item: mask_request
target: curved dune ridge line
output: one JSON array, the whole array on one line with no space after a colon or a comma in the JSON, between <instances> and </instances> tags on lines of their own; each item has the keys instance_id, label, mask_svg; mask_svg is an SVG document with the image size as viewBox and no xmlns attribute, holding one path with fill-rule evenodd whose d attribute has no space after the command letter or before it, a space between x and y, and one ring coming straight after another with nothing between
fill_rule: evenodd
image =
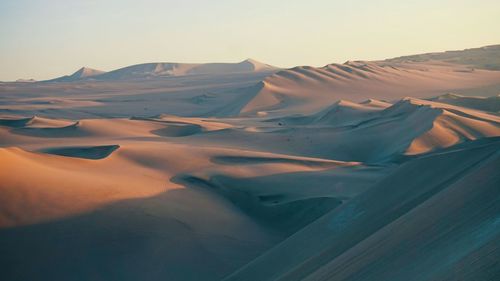
<instances>
[{"instance_id":1,"label":"curved dune ridge line","mask_svg":"<svg viewBox=\"0 0 500 281\"><path fill-rule=\"evenodd\" d=\"M382 101L371 99L358 103L357 103L346 100L339 100L332 105L314 114L305 116L286 117L277 119L278 120L286 124L300 125L323 124L330 126L344 126L356 124L371 117L375 117L377 112L391 106L392 104ZM275 121L276 119L271 119L270 121Z\"/></svg>"},{"instance_id":2,"label":"curved dune ridge line","mask_svg":"<svg viewBox=\"0 0 500 281\"><path fill-rule=\"evenodd\" d=\"M58 128L70 126L76 123L73 121L57 119L45 118L37 116L25 117L6 116L4 117L0 117L0 126L3 126L15 128Z\"/></svg>"},{"instance_id":3,"label":"curved dune ridge line","mask_svg":"<svg viewBox=\"0 0 500 281\"><path fill-rule=\"evenodd\" d=\"M246 165L259 164L274 163L295 164L313 167L323 167L340 166L344 166L359 165L359 162L347 162L327 160L310 159L303 157L288 157L284 158L272 157L232 156L217 156L211 159L214 163L227 164L235 164Z\"/></svg>"},{"instance_id":4,"label":"curved dune ridge line","mask_svg":"<svg viewBox=\"0 0 500 281\"><path fill-rule=\"evenodd\" d=\"M170 147L163 142L124 146L112 156L99 161L86 161L82 159L46 155L39 160L46 167L40 171L37 167L23 166L27 169L34 169L41 172L30 175L30 198L37 198L36 190L45 190L44 194L33 202L28 202L22 210L9 210L15 215L17 225L25 223L22 214L29 216L26 212L27 208L37 212L39 221L53 220L62 215L69 218L82 213L76 207L81 204L88 208L102 209L102 204L90 205L80 193L80 187L92 182L93 188L88 192L94 192L94 188L115 193L117 189L125 189L129 186L134 186L139 191L145 188L139 188L140 184L150 185L155 182L149 178L164 178L160 182L161 186L178 185L169 181L168 177L195 169L212 169L215 165L208 159L222 155L262 155L251 151L244 153L238 150L197 148L177 145ZM190 188L185 190L154 197L150 200L140 201L136 207L127 207L118 213L129 216L126 224L133 228L129 231L138 232L152 240L157 235L171 237L168 241L177 241L178 233L187 239L185 243L175 246L176 253L191 251L187 245L197 245L200 241L210 249L219 249L224 246L234 250L241 249L241 254L231 254L248 260L257 254L249 254L258 249L263 249L269 238L243 216L230 205L211 191ZM262 154L264 167L254 163L245 168L224 164L224 174L236 177L249 177L303 171L321 171L328 167L310 165L310 163L269 162L263 157L283 159L284 155ZM276 214L286 215L289 210L296 212L302 209L302 215L297 214L296 218L280 228L280 233L307 222L312 218L337 205L340 199L322 198L311 197L278 207L274 207ZM70 207L51 204L52 212L63 212L57 215L48 212L42 202L51 202L50 196L67 196L63 201L70 202L72 197L80 199L81 203ZM61 182L57 187L66 188L73 186L63 193L60 188L51 188L48 178L60 179L69 177L82 182L76 185L72 180ZM161 228L161 233L153 231L148 227L141 231L141 222L147 222L151 220L169 227ZM108 227L98 228L87 227L87 235L107 236ZM23 192L22 183L13 180L4 183L18 192ZM108 213L105 207L102 212L95 215L99 217L117 216L113 208ZM78 174L85 165L89 169L81 174L92 174L91 178L80 178L70 174ZM270 197L263 194L259 195L263 203L258 205L266 205ZM77 216L73 222L70 218L69 226L81 225ZM123 221L119 216L104 224L114 226L113 221ZM169 224L173 218L183 223L178 226ZM101 193L90 193L95 197L103 199ZM164 254L166 259L172 259L173 255ZM11 171L6 169L5 174L16 175ZM43 154L37 154L26 158L32 159ZM72 241L81 241L77 234ZM130 221L129 218L137 218L137 222ZM207 239L202 237L213 237L214 241ZM193 202L198 203L193 211ZM186 233L182 230L187 228L191 229ZM235 259L235 265L242 265ZM23 164L15 163L15 168ZM120 241L119 234L115 239ZM38 182L34 186L32 180ZM16 183L12 187L8 183ZM65 229L63 220L61 227ZM130 274L136 274L133 269ZM50 172L45 170L51 168Z\"/></svg>"},{"instance_id":5,"label":"curved dune ridge line","mask_svg":"<svg viewBox=\"0 0 500 281\"><path fill-rule=\"evenodd\" d=\"M286 197L281 194L263 195L254 195L250 192L245 190L230 188L231 184L239 182L223 178L215 178L208 180L194 176L180 176L174 179L175 181L192 187L203 188L211 191L224 197L260 222L270 228L285 234L289 235L341 204L341 200L333 197L314 197L283 201Z\"/></svg>"},{"instance_id":6,"label":"curved dune ridge line","mask_svg":"<svg viewBox=\"0 0 500 281\"><path fill-rule=\"evenodd\" d=\"M346 162L300 157L286 157L282 155L264 154L257 156L245 156L217 155L211 158L212 162L225 165L215 170L201 171L175 176L174 181L192 187L202 188L223 196L266 225L271 228L288 235L299 229L346 200L360 193L366 189L370 182L376 181L383 173L380 167L367 167L355 162ZM303 182L308 182L306 187Z\"/></svg>"},{"instance_id":7,"label":"curved dune ridge line","mask_svg":"<svg viewBox=\"0 0 500 281\"><path fill-rule=\"evenodd\" d=\"M1 181L0 185L2 206L0 225L4 227L28 224L70 216L93 210L100 206L123 199L146 197L155 195L165 191L164 177L151 171L132 166L118 159L105 159L107 164L101 164L97 161L85 161L86 159L28 152L17 148L0 148L1 165L0 174ZM89 152L85 151L87 158ZM148 185L140 188L144 184ZM144 176L140 176L142 172Z\"/></svg>"},{"instance_id":8,"label":"curved dune ridge line","mask_svg":"<svg viewBox=\"0 0 500 281\"><path fill-rule=\"evenodd\" d=\"M80 121L76 121L69 124L56 122L43 123L33 126L26 126L17 128L12 131L16 134L43 138L46 137L54 138L75 137L73 138L81 137L87 135L85 131L81 129Z\"/></svg>"},{"instance_id":9,"label":"curved dune ridge line","mask_svg":"<svg viewBox=\"0 0 500 281\"><path fill-rule=\"evenodd\" d=\"M262 132L257 144L248 144L255 148L264 147L285 153L297 153L313 155L324 158L375 163L389 161L396 159L403 154L412 155L424 153L466 141L474 140L480 138L500 136L498 116L475 110L411 98L407 98L385 108L378 108L374 109L355 106L351 102L341 101L322 111L309 115L305 115L265 120L269 128L260 130L253 128L249 132ZM230 136L237 137L240 143L245 143L245 134L236 131L212 136L216 140L232 141ZM286 146L280 144L288 141Z\"/></svg>"},{"instance_id":10,"label":"curved dune ridge line","mask_svg":"<svg viewBox=\"0 0 500 281\"><path fill-rule=\"evenodd\" d=\"M437 148L448 147L456 144L465 140L474 140L479 138L500 136L500 118L496 116L455 107L453 106L441 105L419 100L410 99L411 102L436 108L442 108L442 113L434 121L430 130L412 141L406 153L409 154L417 154L424 153Z\"/></svg>"},{"instance_id":11,"label":"curved dune ridge line","mask_svg":"<svg viewBox=\"0 0 500 281\"><path fill-rule=\"evenodd\" d=\"M394 65L381 62L370 62L359 61L342 64L332 64L321 68L307 67L297 67L280 71L264 79L262 89L257 92L255 96L241 111L242 115L255 114L260 111L296 113L305 113L317 110L326 104L342 99L360 101L370 98L392 100L405 96L424 97L432 97L441 92L454 89L463 89L496 84L500 81L500 73L495 71L479 70L464 72L459 71L463 66L438 62L405 62Z\"/></svg>"},{"instance_id":12,"label":"curved dune ridge line","mask_svg":"<svg viewBox=\"0 0 500 281\"><path fill-rule=\"evenodd\" d=\"M21 118L17 117L13 116L15 117L8 117L0 118L0 124L1 126L12 127L23 127L27 125L33 118L34 117Z\"/></svg>"},{"instance_id":13,"label":"curved dune ridge line","mask_svg":"<svg viewBox=\"0 0 500 281\"><path fill-rule=\"evenodd\" d=\"M66 120L54 119L44 118L36 116L35 116L23 127L34 128L62 128L70 126L74 126L76 123L72 121Z\"/></svg>"},{"instance_id":14,"label":"curved dune ridge line","mask_svg":"<svg viewBox=\"0 0 500 281\"><path fill-rule=\"evenodd\" d=\"M196 120L186 119L186 121L166 121L162 123L155 119L144 118L140 119L87 119L76 121L69 121L34 117L26 119L4 119L0 120L0 126L12 127L11 132L15 134L43 138L63 138L70 137L74 138L83 137L102 137L111 136L115 137L122 136L153 136L159 134L171 135L182 134L184 129L197 128L202 128L208 131L229 127L223 123L211 122L204 122L199 119ZM178 127L179 132L175 132Z\"/></svg>"},{"instance_id":15,"label":"curved dune ridge line","mask_svg":"<svg viewBox=\"0 0 500 281\"><path fill-rule=\"evenodd\" d=\"M178 174L202 171L214 166L213 160L229 152L241 156L240 150L194 148L178 144L165 146L163 141L158 143L140 143L121 145L121 149L116 150L117 146L55 147L39 149L45 153L35 153L15 148L4 148L0 150L2 168L0 190L9 204L2 205L2 227L27 224L70 216L92 210L120 199L153 196L170 189L176 189L180 185L170 182L170 178ZM270 158L283 159L282 156L271 154L262 154L263 161L244 168L223 163L219 171L238 178L262 176L302 171L319 171L332 168L358 165L354 163L346 163L324 160L317 160L320 164L313 164L314 159L293 158L289 160L273 161L265 161ZM23 205L28 209L18 209L24 198L33 198ZM31 176L20 180L18 175L27 173ZM79 200L79 204L71 205L72 200ZM149 187L138 188L143 184L149 184ZM99 161L88 161L91 159L99 159ZM256 155L249 151L247 155ZM53 200L61 200L55 204ZM114 151L112 157L108 154Z\"/></svg>"},{"instance_id":16,"label":"curved dune ridge line","mask_svg":"<svg viewBox=\"0 0 500 281\"><path fill-rule=\"evenodd\" d=\"M378 179L382 173L379 168L365 167L361 163L336 161L303 157L293 157L268 153L239 152L239 155L217 154L210 158L212 163L224 165L215 170L211 169L179 174L172 179L174 182L197 188L201 188L222 196L241 208L245 212L276 231L289 235L340 204L345 200L364 190L368 182ZM311 185L304 187L303 183L306 179L312 177L318 178L317 182L309 181ZM323 183L334 178L337 180L333 186ZM349 189L344 187L349 184Z\"/></svg>"},{"instance_id":17,"label":"curved dune ridge line","mask_svg":"<svg viewBox=\"0 0 500 281\"><path fill-rule=\"evenodd\" d=\"M20 127L29 128L56 128L68 126L75 124L73 121L57 119L53 119L45 118L37 116L33 116L31 117L22 118L16 117L4 117L0 118L0 126L3 126L15 128L22 128Z\"/></svg>"},{"instance_id":18,"label":"curved dune ridge line","mask_svg":"<svg viewBox=\"0 0 500 281\"><path fill-rule=\"evenodd\" d=\"M382 116L386 114L395 115L407 114L414 115L413 119L419 115L418 120L423 121L430 126L429 130L420 135L416 135L406 153L409 154L418 154L427 152L434 149L448 147L466 140L474 140L479 138L500 136L500 118L497 116L473 110L412 98L406 98L384 111L379 112ZM377 123L377 119L370 122ZM366 125L370 124L369 120Z\"/></svg>"},{"instance_id":19,"label":"curved dune ridge line","mask_svg":"<svg viewBox=\"0 0 500 281\"><path fill-rule=\"evenodd\" d=\"M0 125L10 129L10 133L16 135L43 138L64 138L69 137L73 138L84 137L117 137L121 136L125 137L142 136L164 136L175 137L186 136L202 132L207 132L225 129L232 127L232 125L214 120L207 120L199 118L182 118L171 116L160 116L156 118L107 119L87 119L76 121L63 120L43 118L35 116L28 118L8 117L0 119Z\"/></svg>"}]
</instances>

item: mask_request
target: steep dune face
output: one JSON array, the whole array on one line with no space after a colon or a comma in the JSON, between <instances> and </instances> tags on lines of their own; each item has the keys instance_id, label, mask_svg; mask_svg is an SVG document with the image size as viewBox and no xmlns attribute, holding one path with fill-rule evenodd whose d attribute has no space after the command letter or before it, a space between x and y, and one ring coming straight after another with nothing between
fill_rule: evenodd
<instances>
[{"instance_id":1,"label":"steep dune face","mask_svg":"<svg viewBox=\"0 0 500 281\"><path fill-rule=\"evenodd\" d=\"M360 101L372 98L386 100L394 100L405 96L418 97L432 97L444 92L496 84L500 82L500 73L495 71L479 70L472 70L464 66L437 62L408 62L398 63L376 62L348 62L344 64L332 64L321 68L307 67L298 67L280 71L266 78L263 83L264 86L255 96L241 111L242 115L254 114L265 111L277 114L284 113L301 113L312 112L341 99Z\"/></svg>"},{"instance_id":2,"label":"steep dune face","mask_svg":"<svg viewBox=\"0 0 500 281\"><path fill-rule=\"evenodd\" d=\"M140 171L124 165L119 169L128 170L129 175L121 175L107 163L118 161L112 155L105 159L95 162L91 160L32 153L16 148L3 148L1 151L0 188L2 195L1 227L29 224L80 213L90 210L107 203L130 198L151 196L164 191L162 184L162 177L143 169L143 173L148 174L153 177L140 179L135 176ZM142 183L148 183L148 188L136 188ZM83 156L91 156L93 151L87 151ZM101 188L106 185L109 188Z\"/></svg>"},{"instance_id":3,"label":"steep dune face","mask_svg":"<svg viewBox=\"0 0 500 281\"><path fill-rule=\"evenodd\" d=\"M500 178L493 170L500 164L498 140L485 144L471 144L458 150L424 157L406 164L365 193L329 213L303 229L224 280L451 280L464 278L468 280L489 280L500 273L494 264L499 252L495 241L498 241L498 202ZM466 267L460 267L468 260L472 260L482 253L493 258L482 258Z\"/></svg>"},{"instance_id":4,"label":"steep dune face","mask_svg":"<svg viewBox=\"0 0 500 281\"><path fill-rule=\"evenodd\" d=\"M411 98L407 98L373 115L366 116L364 120L359 120L351 131L352 139L366 135L372 135L371 141L385 143L394 148L399 147L405 150L404 154L409 155L422 154L430 151L448 147L463 142L483 138L500 136L500 118L497 116L463 108ZM395 155L402 152L394 150ZM380 148L384 147L381 143ZM398 133L391 132L393 130Z\"/></svg>"},{"instance_id":5,"label":"steep dune face","mask_svg":"<svg viewBox=\"0 0 500 281\"><path fill-rule=\"evenodd\" d=\"M481 138L499 136L500 134L500 120L497 116L471 112L468 110L460 110L455 107L449 107L445 106L440 115L432 122L432 128L420 136L414 139L406 151L407 154L419 154L440 148L448 147L464 141L468 141ZM420 104L426 105L426 102L420 101ZM430 104L434 107L439 104Z\"/></svg>"}]
</instances>

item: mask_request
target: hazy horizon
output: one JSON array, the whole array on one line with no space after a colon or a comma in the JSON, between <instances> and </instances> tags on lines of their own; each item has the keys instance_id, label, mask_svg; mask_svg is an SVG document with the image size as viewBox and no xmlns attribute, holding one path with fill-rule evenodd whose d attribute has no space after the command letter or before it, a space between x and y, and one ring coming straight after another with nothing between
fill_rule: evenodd
<instances>
[{"instance_id":1,"label":"hazy horizon","mask_svg":"<svg viewBox=\"0 0 500 281\"><path fill-rule=\"evenodd\" d=\"M165 61L182 63L237 62L250 58L279 67L290 67L298 65L322 66L329 63L350 60L374 60L412 54L479 47L500 43L500 34L491 34L491 27L500 26L499 2L490 0L470 1L433 1L427 0L410 3L403 3L391 0L377 1L352 1L348 2L318 0L306 1L287 1L286 5L273 1L210 1L191 0L180 3L173 1L70 1L14 1L9 0L0 2L0 62L0 81L12 81L20 78L42 80L69 74L84 66L106 71L140 63Z\"/></svg>"}]
</instances>

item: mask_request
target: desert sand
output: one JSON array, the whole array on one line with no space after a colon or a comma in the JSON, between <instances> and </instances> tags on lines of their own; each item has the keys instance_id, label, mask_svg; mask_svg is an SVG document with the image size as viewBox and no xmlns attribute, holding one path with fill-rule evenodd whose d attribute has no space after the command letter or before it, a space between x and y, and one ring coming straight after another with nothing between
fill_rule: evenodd
<instances>
[{"instance_id":1,"label":"desert sand","mask_svg":"<svg viewBox=\"0 0 500 281\"><path fill-rule=\"evenodd\" d=\"M430 280L494 280L500 276L500 118L499 114L500 74L494 60L500 57L500 45L468 50L403 57L381 61L352 61L320 67L304 66L282 69L250 59L237 63L184 64L180 63L145 63L106 72L84 67L72 74L46 81L0 82L0 280Z\"/></svg>"}]
</instances>

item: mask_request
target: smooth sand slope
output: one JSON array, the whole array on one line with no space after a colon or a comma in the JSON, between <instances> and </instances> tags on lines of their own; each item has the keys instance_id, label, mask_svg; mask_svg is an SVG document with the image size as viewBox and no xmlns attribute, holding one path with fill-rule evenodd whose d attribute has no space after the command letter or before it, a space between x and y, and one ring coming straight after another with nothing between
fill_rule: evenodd
<instances>
[{"instance_id":1,"label":"smooth sand slope","mask_svg":"<svg viewBox=\"0 0 500 281\"><path fill-rule=\"evenodd\" d=\"M495 47L454 52L451 56L439 54L374 62L350 62L318 68L300 67L282 70L251 60L233 64L197 64L151 63L131 66L105 73L84 68L71 75L50 81L30 83L0 83L0 280L420 280L496 280L500 275L497 261L500 257L499 207L500 125L497 102L500 86L500 73L483 62L498 51Z\"/></svg>"},{"instance_id":2,"label":"smooth sand slope","mask_svg":"<svg viewBox=\"0 0 500 281\"><path fill-rule=\"evenodd\" d=\"M424 156L404 164L393 173L361 195L329 213L290 237L230 276L225 280L493 280L500 272L496 264L500 255L498 222L500 209L499 200L500 177L496 171L500 164L499 143L497 139L480 143L471 143L456 149Z\"/></svg>"}]
</instances>

